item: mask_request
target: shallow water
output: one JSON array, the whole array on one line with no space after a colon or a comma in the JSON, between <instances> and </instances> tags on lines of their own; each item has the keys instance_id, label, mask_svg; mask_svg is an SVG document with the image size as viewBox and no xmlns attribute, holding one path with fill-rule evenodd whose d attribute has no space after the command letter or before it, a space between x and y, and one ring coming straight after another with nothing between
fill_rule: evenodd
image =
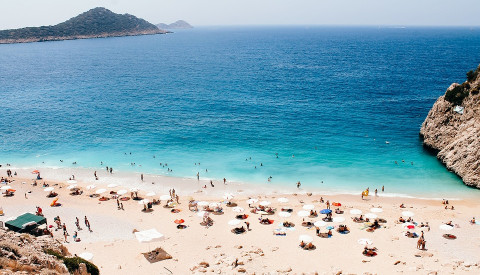
<instances>
[{"instance_id":1,"label":"shallow water","mask_svg":"<svg viewBox=\"0 0 480 275\"><path fill-rule=\"evenodd\" d=\"M467 71L476 68L480 59L480 28L408 28L284 27L214 28L201 28L164 35L5 45L0 45L0 97L3 103L0 118L0 163L12 163L17 166L42 167L74 166L100 168L100 162L119 170L194 178L199 171L201 177L262 184L293 186L298 180L305 186L340 192L357 192L367 187L373 190L384 185L388 192L418 196L479 196L480 192L464 186L460 180L423 149L418 134L421 124L435 101L452 82L463 82ZM159 164L168 163L173 172Z\"/></svg>"}]
</instances>

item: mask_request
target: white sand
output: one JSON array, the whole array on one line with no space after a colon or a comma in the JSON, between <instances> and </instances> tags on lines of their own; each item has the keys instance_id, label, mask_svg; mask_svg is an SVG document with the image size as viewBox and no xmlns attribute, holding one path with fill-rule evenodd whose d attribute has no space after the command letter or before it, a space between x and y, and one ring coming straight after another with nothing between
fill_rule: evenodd
<instances>
[{"instance_id":1,"label":"white sand","mask_svg":"<svg viewBox=\"0 0 480 275\"><path fill-rule=\"evenodd\" d=\"M102 274L172 274L188 274L201 271L203 267L190 270L203 260L210 264L205 271L230 274L244 268L248 274L291 270L292 274L317 272L321 274L342 273L369 273L388 274L401 272L425 274L436 271L440 274L451 273L479 273L480 251L479 241L480 225L470 225L469 220L474 216L479 217L479 202L463 200L454 201L455 210L445 210L440 201L384 197L371 197L362 201L360 196L342 195L322 196L326 200L341 202L346 214L333 216L343 216L351 230L351 234L343 235L334 231L332 238L325 239L315 236L315 230L300 226L303 218L296 216L304 204L313 204L318 211L326 207L318 202L322 195L307 196L304 189L300 195L286 194L277 190L256 190L257 197L268 200L279 210L283 207L294 208L291 218L281 218L276 214L268 217L276 221L271 225L261 225L258 220L260 215L250 213L246 200L254 192L250 185L217 183L215 188L207 187L206 192L196 193L204 183L197 183L197 180L147 176L142 184L138 175L123 173L107 175L105 171L97 171L100 180L94 181L92 170L47 169L41 174L51 186L56 182L65 182L69 174L74 173L81 187L92 184L105 188L107 184L114 182L123 185L112 189L129 189L132 185L141 188L140 196L153 189L159 195L168 194L168 189L175 187L182 203L177 207L183 211L175 214L157 204L151 213L140 212L143 206L132 200L123 203L125 211L117 210L116 200L101 202L86 195L94 192L85 191L83 196L70 196L65 187L56 186L61 207L48 207L52 199L46 198L41 186L31 187L33 175L29 171L16 169L19 175L11 186L17 190L15 197L6 198L2 197L0 203L6 214L1 220L29 211L34 212L37 205L42 207L49 222L53 223L53 217L59 215L66 223L69 234L73 235L75 217L79 217L81 225L84 229L83 216L88 216L93 232L89 232L85 229L78 232L82 241L75 244L70 236L67 246L71 253L78 254L87 251L95 254L92 262L99 266ZM242 235L236 235L230 232L233 227L227 224L237 214L223 204L225 215L210 215L216 223L208 229L200 225L201 219L195 213L188 210L188 200L191 196L199 200L222 201L221 196L227 190L237 196L232 200L245 209L252 230ZM427 243L427 252L416 249L417 240L404 237L405 229L395 222L405 210L415 213L414 220L419 223L428 221L432 227L430 231L424 230ZM379 229L372 233L364 231L362 224L355 223L351 220L350 209L357 208L368 214L370 207L380 207L385 211L376 214L388 221L385 228ZM165 240L147 244L137 242L132 233L133 229L144 230L154 228L166 236ZM172 259L151 264L140 253L160 246L172 255ZM361 238L369 238L378 249L376 258L362 256L363 246L356 242ZM298 247L298 237L303 234L312 236L317 249L313 251L304 251ZM273 230L286 220L296 223L295 230L287 230L287 236L273 236ZM438 229L441 224L451 220L460 227L447 232ZM177 229L174 219L184 218L189 227L184 230ZM441 235L445 233L455 234L458 238L454 240L446 240ZM289 203L278 203L278 197L288 197ZM62 231L53 232L56 238L63 240ZM237 259L244 264L234 268L231 264ZM402 202L406 205L406 209L398 208ZM1 167L0 173L6 176L5 169ZM304 218L309 221L319 220L323 215L316 219ZM31 190L26 200L24 193ZM284 193L295 192L292 188ZM419 228L413 232L421 233Z\"/></svg>"}]
</instances>

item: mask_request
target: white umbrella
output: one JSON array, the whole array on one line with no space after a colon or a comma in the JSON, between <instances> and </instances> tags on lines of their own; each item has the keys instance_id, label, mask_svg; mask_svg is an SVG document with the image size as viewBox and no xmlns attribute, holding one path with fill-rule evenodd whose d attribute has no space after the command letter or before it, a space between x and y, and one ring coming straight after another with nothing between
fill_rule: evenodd
<instances>
[{"instance_id":1,"label":"white umbrella","mask_svg":"<svg viewBox=\"0 0 480 275\"><path fill-rule=\"evenodd\" d=\"M196 203L198 204L196 205L201 206L206 206L210 204L206 201L201 201Z\"/></svg>"},{"instance_id":2,"label":"white umbrella","mask_svg":"<svg viewBox=\"0 0 480 275\"><path fill-rule=\"evenodd\" d=\"M367 213L366 215L365 213L365 218L372 219L376 219L377 217L377 215L372 213Z\"/></svg>"},{"instance_id":3,"label":"white umbrella","mask_svg":"<svg viewBox=\"0 0 480 275\"><path fill-rule=\"evenodd\" d=\"M160 198L160 200L170 200L171 198L171 196L169 195L161 195Z\"/></svg>"},{"instance_id":4,"label":"white umbrella","mask_svg":"<svg viewBox=\"0 0 480 275\"><path fill-rule=\"evenodd\" d=\"M313 241L313 237L309 235L300 235L299 238L299 240L304 242L308 243Z\"/></svg>"},{"instance_id":5,"label":"white umbrella","mask_svg":"<svg viewBox=\"0 0 480 275\"><path fill-rule=\"evenodd\" d=\"M278 198L277 201L281 203L287 203L289 200L287 198L281 197L283 198Z\"/></svg>"},{"instance_id":6,"label":"white umbrella","mask_svg":"<svg viewBox=\"0 0 480 275\"><path fill-rule=\"evenodd\" d=\"M358 215L362 214L362 211L358 209L351 209L350 212L350 214L354 215Z\"/></svg>"},{"instance_id":7,"label":"white umbrella","mask_svg":"<svg viewBox=\"0 0 480 275\"><path fill-rule=\"evenodd\" d=\"M236 225L240 224L240 220L234 219L235 220L231 220L227 223L232 226L236 226Z\"/></svg>"},{"instance_id":8,"label":"white umbrella","mask_svg":"<svg viewBox=\"0 0 480 275\"><path fill-rule=\"evenodd\" d=\"M454 229L454 227L446 224L443 224L438 227L442 230L449 231Z\"/></svg>"},{"instance_id":9,"label":"white umbrella","mask_svg":"<svg viewBox=\"0 0 480 275\"><path fill-rule=\"evenodd\" d=\"M381 208L372 208L371 207L370 212L375 213L379 213L383 212L383 209Z\"/></svg>"},{"instance_id":10,"label":"white umbrella","mask_svg":"<svg viewBox=\"0 0 480 275\"><path fill-rule=\"evenodd\" d=\"M338 223L346 221L345 220L345 218L340 216L336 216L338 217L333 217L332 222Z\"/></svg>"},{"instance_id":11,"label":"white umbrella","mask_svg":"<svg viewBox=\"0 0 480 275\"><path fill-rule=\"evenodd\" d=\"M54 187L48 187L46 188L42 191L49 192L54 190Z\"/></svg>"},{"instance_id":12,"label":"white umbrella","mask_svg":"<svg viewBox=\"0 0 480 275\"><path fill-rule=\"evenodd\" d=\"M303 206L303 209L308 210L313 210L315 208L314 205L310 204L307 204Z\"/></svg>"},{"instance_id":13,"label":"white umbrella","mask_svg":"<svg viewBox=\"0 0 480 275\"><path fill-rule=\"evenodd\" d=\"M403 211L402 214L402 216L409 217L413 217L414 215L414 213L409 211Z\"/></svg>"},{"instance_id":14,"label":"white umbrella","mask_svg":"<svg viewBox=\"0 0 480 275\"><path fill-rule=\"evenodd\" d=\"M67 183L70 184L74 184L78 182L75 180L68 180Z\"/></svg>"},{"instance_id":15,"label":"white umbrella","mask_svg":"<svg viewBox=\"0 0 480 275\"><path fill-rule=\"evenodd\" d=\"M261 201L259 204L259 205L266 206L270 205L272 203L269 201Z\"/></svg>"},{"instance_id":16,"label":"white umbrella","mask_svg":"<svg viewBox=\"0 0 480 275\"><path fill-rule=\"evenodd\" d=\"M359 239L357 242L362 245L369 245L373 244L372 240L365 238L361 238L363 239Z\"/></svg>"},{"instance_id":17,"label":"white umbrella","mask_svg":"<svg viewBox=\"0 0 480 275\"><path fill-rule=\"evenodd\" d=\"M97 188L96 187L96 186L92 184L93 185L90 185L86 186L86 189L89 190Z\"/></svg>"},{"instance_id":18,"label":"white umbrella","mask_svg":"<svg viewBox=\"0 0 480 275\"><path fill-rule=\"evenodd\" d=\"M95 191L97 192L94 193L98 194L101 194L107 191L108 190L102 188Z\"/></svg>"},{"instance_id":19,"label":"white umbrella","mask_svg":"<svg viewBox=\"0 0 480 275\"><path fill-rule=\"evenodd\" d=\"M213 203L209 203L209 207L212 208L214 208L220 206L220 204L216 202L211 202Z\"/></svg>"},{"instance_id":20,"label":"white umbrella","mask_svg":"<svg viewBox=\"0 0 480 275\"><path fill-rule=\"evenodd\" d=\"M322 221L324 220L320 220L315 222L314 221L314 225L317 227L322 227L326 225L326 222Z\"/></svg>"},{"instance_id":21,"label":"white umbrella","mask_svg":"<svg viewBox=\"0 0 480 275\"><path fill-rule=\"evenodd\" d=\"M131 188L130 191L133 192L137 192L140 190L137 188Z\"/></svg>"},{"instance_id":22,"label":"white umbrella","mask_svg":"<svg viewBox=\"0 0 480 275\"><path fill-rule=\"evenodd\" d=\"M411 229L415 228L415 224L407 222L405 223L403 223L403 228L406 229ZM412 227L413 225L413 228L409 228L407 227Z\"/></svg>"},{"instance_id":23,"label":"white umbrella","mask_svg":"<svg viewBox=\"0 0 480 275\"><path fill-rule=\"evenodd\" d=\"M74 184L70 185L66 188L68 189L72 189L78 186L76 185L78 184Z\"/></svg>"},{"instance_id":24,"label":"white umbrella","mask_svg":"<svg viewBox=\"0 0 480 275\"><path fill-rule=\"evenodd\" d=\"M278 215L281 217L287 218L291 216L291 213L282 211L283 212L279 212Z\"/></svg>"},{"instance_id":25,"label":"white umbrella","mask_svg":"<svg viewBox=\"0 0 480 275\"><path fill-rule=\"evenodd\" d=\"M5 186L2 186L0 189L1 190L6 190L11 189L11 186L7 186L9 185Z\"/></svg>"},{"instance_id":26,"label":"white umbrella","mask_svg":"<svg viewBox=\"0 0 480 275\"><path fill-rule=\"evenodd\" d=\"M297 211L297 215L301 217L306 217L310 216L310 212L308 211L303 210L298 212Z\"/></svg>"},{"instance_id":27,"label":"white umbrella","mask_svg":"<svg viewBox=\"0 0 480 275\"><path fill-rule=\"evenodd\" d=\"M146 204L150 202L148 199L145 199L138 201L138 204Z\"/></svg>"},{"instance_id":28,"label":"white umbrella","mask_svg":"<svg viewBox=\"0 0 480 275\"><path fill-rule=\"evenodd\" d=\"M259 201L257 200L259 199L252 198L246 201L248 204L253 204Z\"/></svg>"},{"instance_id":29,"label":"white umbrella","mask_svg":"<svg viewBox=\"0 0 480 275\"><path fill-rule=\"evenodd\" d=\"M203 217L207 214L209 213L205 211L200 211L198 212L197 213L198 218L199 217Z\"/></svg>"},{"instance_id":30,"label":"white umbrella","mask_svg":"<svg viewBox=\"0 0 480 275\"><path fill-rule=\"evenodd\" d=\"M151 197L152 197L156 195L156 193L154 192L150 192L148 193L144 196Z\"/></svg>"},{"instance_id":31,"label":"white umbrella","mask_svg":"<svg viewBox=\"0 0 480 275\"><path fill-rule=\"evenodd\" d=\"M223 196L224 199L228 201L232 199L233 199L234 195L231 193L225 193Z\"/></svg>"},{"instance_id":32,"label":"white umbrella","mask_svg":"<svg viewBox=\"0 0 480 275\"><path fill-rule=\"evenodd\" d=\"M93 254L88 252L83 252L85 253L78 254L79 257L84 259L88 261L92 260L93 258Z\"/></svg>"},{"instance_id":33,"label":"white umbrella","mask_svg":"<svg viewBox=\"0 0 480 275\"><path fill-rule=\"evenodd\" d=\"M159 241L163 239L164 239L164 235L160 233L155 229L151 229L149 230L135 232L135 235L138 241L140 242L149 243L147 242Z\"/></svg>"},{"instance_id":34,"label":"white umbrella","mask_svg":"<svg viewBox=\"0 0 480 275\"><path fill-rule=\"evenodd\" d=\"M128 191L124 189L120 189L122 190L118 190L117 193L119 195L123 195L127 193Z\"/></svg>"},{"instance_id":35,"label":"white umbrella","mask_svg":"<svg viewBox=\"0 0 480 275\"><path fill-rule=\"evenodd\" d=\"M238 207L234 207L231 209L235 212L240 213L244 212L244 208L240 207L236 206Z\"/></svg>"},{"instance_id":36,"label":"white umbrella","mask_svg":"<svg viewBox=\"0 0 480 275\"><path fill-rule=\"evenodd\" d=\"M109 188L113 188L118 186L118 184L112 183L110 184L108 184L107 187Z\"/></svg>"}]
</instances>

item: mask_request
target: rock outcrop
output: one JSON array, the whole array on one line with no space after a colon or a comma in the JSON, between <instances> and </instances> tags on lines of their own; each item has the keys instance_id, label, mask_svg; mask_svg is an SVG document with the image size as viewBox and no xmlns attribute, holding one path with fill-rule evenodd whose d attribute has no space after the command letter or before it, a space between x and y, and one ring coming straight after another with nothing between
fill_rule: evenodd
<instances>
[{"instance_id":1,"label":"rock outcrop","mask_svg":"<svg viewBox=\"0 0 480 275\"><path fill-rule=\"evenodd\" d=\"M437 154L437 158L449 169L461 177L465 184L473 187L480 188L480 99L479 91L480 89L480 65L475 71L471 71L467 73L468 80L462 84L454 83L447 90L445 95L438 98L421 127L420 135L423 139L424 146Z\"/></svg>"},{"instance_id":2,"label":"rock outcrop","mask_svg":"<svg viewBox=\"0 0 480 275\"><path fill-rule=\"evenodd\" d=\"M170 24L160 23L156 25L159 29L163 29L167 30L174 29L190 29L194 27L187 22L183 20L179 20L175 22Z\"/></svg>"}]
</instances>

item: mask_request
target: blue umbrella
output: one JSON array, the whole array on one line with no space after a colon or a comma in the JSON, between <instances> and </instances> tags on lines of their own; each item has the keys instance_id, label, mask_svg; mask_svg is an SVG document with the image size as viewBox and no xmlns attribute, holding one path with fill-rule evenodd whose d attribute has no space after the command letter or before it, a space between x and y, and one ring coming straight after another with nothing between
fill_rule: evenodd
<instances>
[{"instance_id":1,"label":"blue umbrella","mask_svg":"<svg viewBox=\"0 0 480 275\"><path fill-rule=\"evenodd\" d=\"M332 210L328 209L324 209L319 212L322 214L328 214L332 213Z\"/></svg>"},{"instance_id":2,"label":"blue umbrella","mask_svg":"<svg viewBox=\"0 0 480 275\"><path fill-rule=\"evenodd\" d=\"M326 228L327 230L331 230L335 228L332 226L327 226Z\"/></svg>"}]
</instances>

